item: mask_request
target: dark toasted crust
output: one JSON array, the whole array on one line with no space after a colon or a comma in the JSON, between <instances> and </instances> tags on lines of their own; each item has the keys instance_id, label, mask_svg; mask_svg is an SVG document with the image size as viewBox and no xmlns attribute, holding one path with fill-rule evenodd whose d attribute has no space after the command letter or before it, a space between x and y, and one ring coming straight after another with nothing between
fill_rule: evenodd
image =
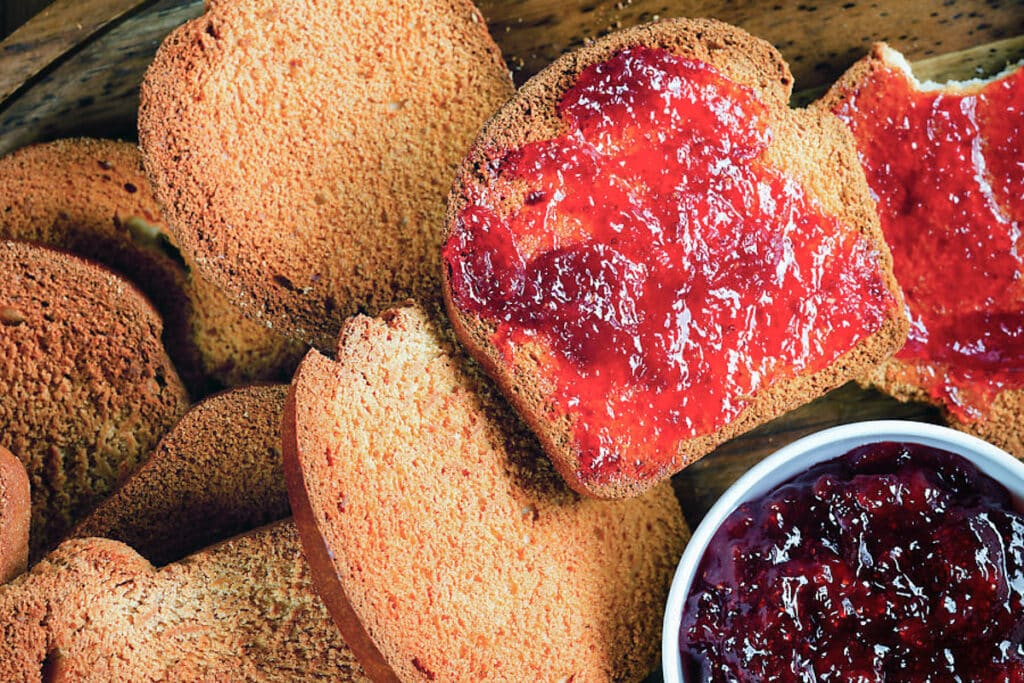
<instances>
[{"instance_id":1,"label":"dark toasted crust","mask_svg":"<svg viewBox=\"0 0 1024 683\"><path fill-rule=\"evenodd\" d=\"M0 589L0 680L9 681L292 681L296 680L367 681L314 591L295 528L287 520L235 538L158 570L124 544L103 538L69 539L24 575Z\"/></svg>"},{"instance_id":2,"label":"dark toasted crust","mask_svg":"<svg viewBox=\"0 0 1024 683\"><path fill-rule=\"evenodd\" d=\"M250 314L295 337L330 349L343 319L358 311L375 311L410 297L439 299L438 256L446 194L454 171L480 125L512 92L511 79L479 13L469 0L410 0L296 4L279 0L211 3L206 14L173 31L163 43L142 84L139 132L146 168L183 249L203 275L223 289Z\"/></svg>"},{"instance_id":3,"label":"dark toasted crust","mask_svg":"<svg viewBox=\"0 0 1024 683\"><path fill-rule=\"evenodd\" d=\"M26 570L28 556L28 544L31 509L29 483L25 469L21 461L5 448L0 447L0 584L6 583Z\"/></svg>"},{"instance_id":4,"label":"dark toasted crust","mask_svg":"<svg viewBox=\"0 0 1024 683\"><path fill-rule=\"evenodd\" d=\"M907 380L906 366L896 357L892 357L886 363L866 374L862 380L864 384L874 386L899 400L929 403L939 408L949 426L973 434L1002 448L1019 458L1024 458L1024 390L1006 390L998 393L986 413L974 422L965 422L949 412L943 402L934 398L922 387ZM897 70L910 76L904 64L894 62L897 52L884 43L876 43L869 54L851 66L826 94L811 106L825 112L832 112L844 101L853 96L879 71ZM951 93L968 94L984 87L986 80L974 80L963 83L950 83L943 89Z\"/></svg>"},{"instance_id":5,"label":"dark toasted crust","mask_svg":"<svg viewBox=\"0 0 1024 683\"><path fill-rule=\"evenodd\" d=\"M287 385L249 386L215 395L192 407L160 442L150 457L122 486L104 501L69 534L72 538L103 537L124 542L158 566L172 562L213 543L288 516L289 508L282 471L280 426Z\"/></svg>"},{"instance_id":6,"label":"dark toasted crust","mask_svg":"<svg viewBox=\"0 0 1024 683\"><path fill-rule=\"evenodd\" d=\"M676 498L666 483L636 500L609 502L581 499L564 485L535 443L473 363L456 349L442 329L419 307L389 310L377 318L355 317L344 326L335 363L314 350L303 361L292 384L285 415L285 469L292 505L317 586L364 667L387 666L400 680L640 680L656 662L662 610L673 570L688 534ZM370 641L364 650L349 634Z\"/></svg>"},{"instance_id":7,"label":"dark toasted crust","mask_svg":"<svg viewBox=\"0 0 1024 683\"><path fill-rule=\"evenodd\" d=\"M136 145L126 142L80 138L60 140L24 147L0 160L0 238L31 241L67 250L105 265L126 276L148 296L164 319L164 342L178 371L194 396L202 396L217 388L243 384L257 380L288 380L306 348L270 331L264 325L244 318L216 288L193 276L180 254L163 219Z\"/></svg>"},{"instance_id":8,"label":"dark toasted crust","mask_svg":"<svg viewBox=\"0 0 1024 683\"><path fill-rule=\"evenodd\" d=\"M554 107L584 68L606 59L621 49L640 45L657 47L713 65L730 79L753 88L771 110L770 126L775 134L764 158L805 186L807 193L827 212L866 237L877 251L885 284L898 300L881 328L822 371L778 382L755 395L741 414L714 433L682 442L674 461L657 475L642 482L623 478L600 485L580 479L572 439L572 416L552 420L551 387L544 386L529 348L518 348L510 364L491 342L497 326L478 317L465 314L452 302L449 275L445 267L443 292L450 319L459 338L493 378L537 436L558 470L572 487L584 495L611 498L637 495L730 439L812 399L875 366L902 345L907 330L901 295L892 276L891 257L883 240L851 134L831 115L787 108L793 81L787 65L772 45L716 20L668 20L616 33L561 58L525 84L483 129L458 175L449 198L447 218L448 234L467 201L469 187L487 182L487 163L495 153L559 135L564 128Z\"/></svg>"},{"instance_id":9,"label":"dark toasted crust","mask_svg":"<svg viewBox=\"0 0 1024 683\"><path fill-rule=\"evenodd\" d=\"M159 439L188 408L188 395L160 342L161 318L141 293L115 273L67 253L24 243L0 241L0 424L5 425L0 442L24 463L32 486L31 550L36 557L140 464Z\"/></svg>"}]
</instances>

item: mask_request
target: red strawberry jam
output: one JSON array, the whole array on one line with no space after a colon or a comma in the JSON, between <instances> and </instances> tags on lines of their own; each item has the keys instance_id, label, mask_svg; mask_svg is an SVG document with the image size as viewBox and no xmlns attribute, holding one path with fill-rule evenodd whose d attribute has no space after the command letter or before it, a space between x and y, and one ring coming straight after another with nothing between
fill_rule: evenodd
<instances>
[{"instance_id":1,"label":"red strawberry jam","mask_svg":"<svg viewBox=\"0 0 1024 683\"><path fill-rule=\"evenodd\" d=\"M958 455L912 443L875 443L816 466L759 499L741 505L722 525L706 550L684 609L680 638L684 667L691 681L803 680L808 681L1024 681L1024 517L1014 511L1009 492Z\"/></svg>"},{"instance_id":2,"label":"red strawberry jam","mask_svg":"<svg viewBox=\"0 0 1024 683\"><path fill-rule=\"evenodd\" d=\"M557 105L566 133L516 149L493 151L486 184L471 186L443 253L455 307L497 324L493 343L510 361L518 351L540 358L541 385L553 388L556 415L572 414L581 479L602 483L619 477L642 480L663 474L675 459L679 441L711 433L741 412L751 397L781 379L820 370L879 328L895 303L884 285L874 249L860 234L827 216L801 185L761 159L771 140L770 114L755 92L730 80L711 67L658 49L634 48L584 70Z\"/></svg>"},{"instance_id":3,"label":"red strawberry jam","mask_svg":"<svg viewBox=\"0 0 1024 683\"><path fill-rule=\"evenodd\" d=\"M965 95L917 91L902 70L884 68L875 70L858 91L835 109L857 137L860 157L877 202L883 230L893 254L895 274L904 291L913 326L907 344L897 357L903 365L901 381L922 387L960 420L969 423L983 414L1000 390L1024 388L1024 256L1021 230L1024 225L1024 68Z\"/></svg>"}]
</instances>

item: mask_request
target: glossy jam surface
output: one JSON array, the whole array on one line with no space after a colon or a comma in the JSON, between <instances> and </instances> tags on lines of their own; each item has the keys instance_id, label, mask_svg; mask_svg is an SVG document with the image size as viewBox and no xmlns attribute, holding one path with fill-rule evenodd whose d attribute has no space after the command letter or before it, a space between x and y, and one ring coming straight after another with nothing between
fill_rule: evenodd
<instances>
[{"instance_id":1,"label":"glossy jam surface","mask_svg":"<svg viewBox=\"0 0 1024 683\"><path fill-rule=\"evenodd\" d=\"M836 112L853 130L869 183L876 197L883 230L893 253L895 274L904 291L912 322L910 338L898 357L904 365L902 380L921 386L963 421L972 421L983 413L1000 390L1024 388L1024 272L1021 229L1024 224L1024 69L989 84L973 95L946 95L935 92L916 92L902 71L879 69L854 96L840 104Z\"/></svg>"},{"instance_id":2,"label":"glossy jam surface","mask_svg":"<svg viewBox=\"0 0 1024 683\"><path fill-rule=\"evenodd\" d=\"M660 50L636 48L584 70L557 107L567 130L560 137L494 153L487 185L472 187L444 251L453 301L462 310L498 324L494 344L509 359L527 343L561 412L573 415L581 478L599 481L621 475L641 479L662 473L673 460L678 441L713 431L742 410L748 398L780 378L820 369L878 328L894 303L883 284L872 248L860 235L824 215L799 184L760 159L772 136L766 108L752 90L732 82L706 64L685 60Z\"/></svg>"},{"instance_id":3,"label":"glossy jam surface","mask_svg":"<svg viewBox=\"0 0 1024 683\"><path fill-rule=\"evenodd\" d=\"M684 609L680 640L683 661L692 681L804 680L809 681L1024 681L1024 517L1014 512L1008 491L960 456L916 444L875 443L814 467L760 499L743 504L723 523L706 550Z\"/></svg>"}]
</instances>

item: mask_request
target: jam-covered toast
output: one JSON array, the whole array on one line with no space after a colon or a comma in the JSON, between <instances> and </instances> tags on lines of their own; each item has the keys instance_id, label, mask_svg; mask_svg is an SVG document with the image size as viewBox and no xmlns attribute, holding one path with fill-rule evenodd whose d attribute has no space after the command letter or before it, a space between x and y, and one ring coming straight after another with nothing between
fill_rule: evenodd
<instances>
[{"instance_id":1,"label":"jam-covered toast","mask_svg":"<svg viewBox=\"0 0 1024 683\"><path fill-rule=\"evenodd\" d=\"M449 199L448 232L443 252L446 304L458 337L501 387L571 486L586 495L605 497L635 495L733 437L814 398L876 365L902 344L907 324L871 199L849 133L828 114L787 108L793 77L776 49L736 28L710 20L672 20L615 33L563 57L529 81L485 127L459 173Z\"/></svg>"},{"instance_id":2,"label":"jam-covered toast","mask_svg":"<svg viewBox=\"0 0 1024 683\"><path fill-rule=\"evenodd\" d=\"M878 208L882 230L892 252L895 276L903 291L912 326L906 343L888 362L866 376L867 381L899 399L928 401L940 407L953 427L974 433L1024 458L1024 281L1021 257L1024 208L1024 71L1019 64L990 79L940 84L918 82L902 55L882 43L851 68L814 107L836 113L851 129Z\"/></svg>"}]
</instances>

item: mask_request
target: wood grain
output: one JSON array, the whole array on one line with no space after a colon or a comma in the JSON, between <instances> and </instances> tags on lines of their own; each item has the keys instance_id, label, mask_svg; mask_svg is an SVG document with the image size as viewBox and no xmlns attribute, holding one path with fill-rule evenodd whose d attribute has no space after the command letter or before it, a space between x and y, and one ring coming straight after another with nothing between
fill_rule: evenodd
<instances>
[{"instance_id":1,"label":"wood grain","mask_svg":"<svg viewBox=\"0 0 1024 683\"><path fill-rule=\"evenodd\" d=\"M0 101L5 100L68 51L88 42L107 25L139 6L138 0L57 0L26 24L16 31L0 45L0 58L4 67L0 70Z\"/></svg>"},{"instance_id":2,"label":"wood grain","mask_svg":"<svg viewBox=\"0 0 1024 683\"><path fill-rule=\"evenodd\" d=\"M104 30L95 34L71 54L66 53L14 97L0 104L0 156L31 142L78 135L132 139L136 137L135 122L141 78L164 36L175 27L202 12L203 0L161 0L145 7L143 11L126 12L104 24ZM27 30L34 29L33 21L0 45L0 54ZM8 61L0 57L0 65Z\"/></svg>"},{"instance_id":3,"label":"wood grain","mask_svg":"<svg viewBox=\"0 0 1024 683\"><path fill-rule=\"evenodd\" d=\"M1 41L49 4L49 0L18 0L16 1L8 1L0 5L0 39Z\"/></svg>"}]
</instances>

